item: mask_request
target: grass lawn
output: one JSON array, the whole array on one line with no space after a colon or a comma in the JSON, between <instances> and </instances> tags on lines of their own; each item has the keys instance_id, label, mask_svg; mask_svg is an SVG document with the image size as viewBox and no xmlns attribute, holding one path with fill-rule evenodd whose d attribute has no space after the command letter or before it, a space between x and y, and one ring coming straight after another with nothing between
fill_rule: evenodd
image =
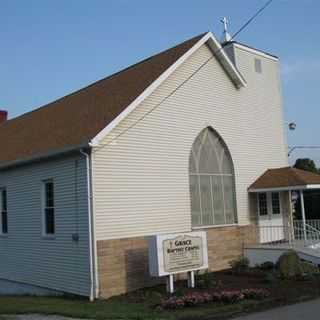
<instances>
[{"instance_id":1,"label":"grass lawn","mask_svg":"<svg viewBox=\"0 0 320 320\"><path fill-rule=\"evenodd\" d=\"M99 301L91 303L85 300L78 299L43 297L0 297L0 319L2 314L22 314L29 313L56 314L71 317L93 319L104 319L108 320L119 319L132 319L136 320L141 319L152 319L157 320L164 319L168 320L183 319L208 319L223 318L244 312L262 309L273 306L272 301L262 303L255 301L244 301L233 305L213 304L204 305L200 307L190 308L181 310L169 311L157 311L151 307L150 302L130 303L121 299L113 299L106 301Z\"/></svg>"},{"instance_id":2,"label":"grass lawn","mask_svg":"<svg viewBox=\"0 0 320 320\"><path fill-rule=\"evenodd\" d=\"M262 288L266 289L270 292L270 296L263 300L244 300L233 304L213 303L213 302L195 307L173 310L160 310L156 307L166 295L164 286L160 286L153 288L138 291L130 294L112 298L104 301L102 300L91 303L84 299L64 297L59 298L53 297L0 297L0 319L2 314L17 314L30 313L57 314L72 317L95 319L105 319L109 320L122 319L134 320L143 319L153 319L157 320L164 319L168 320L223 319L229 318L237 314L267 309L279 305L283 305L314 298L320 297L320 278L302 281L286 280L288 281L280 280L272 282L266 282L264 275L255 276L247 275L234 275L227 272L214 273L214 277L217 281L216 286L223 290L226 289ZM186 291L184 283L180 283L179 291Z\"/></svg>"}]
</instances>

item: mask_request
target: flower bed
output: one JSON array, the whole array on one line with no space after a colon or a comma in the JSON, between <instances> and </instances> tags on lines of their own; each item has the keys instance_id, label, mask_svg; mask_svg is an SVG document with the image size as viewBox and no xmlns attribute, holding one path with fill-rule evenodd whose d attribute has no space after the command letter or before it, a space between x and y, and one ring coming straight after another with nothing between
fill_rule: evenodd
<instances>
[{"instance_id":1,"label":"flower bed","mask_svg":"<svg viewBox=\"0 0 320 320\"><path fill-rule=\"evenodd\" d=\"M218 302L226 304L238 302L247 299L256 300L260 300L266 298L270 295L269 290L263 289L249 288L251 289L237 290L226 290L212 293L208 292L200 292L188 293L182 296L173 296L167 299L162 300L160 307L164 309L178 309L180 308L196 306L212 302Z\"/></svg>"}]
</instances>

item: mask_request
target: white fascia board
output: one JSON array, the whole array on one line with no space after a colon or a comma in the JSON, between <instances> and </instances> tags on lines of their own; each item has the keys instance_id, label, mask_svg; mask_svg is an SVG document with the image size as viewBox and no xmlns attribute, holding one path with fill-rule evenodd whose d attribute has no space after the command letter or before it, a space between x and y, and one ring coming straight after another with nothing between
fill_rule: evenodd
<instances>
[{"instance_id":1,"label":"white fascia board","mask_svg":"<svg viewBox=\"0 0 320 320\"><path fill-rule=\"evenodd\" d=\"M320 184L310 184L312 185L308 185L307 184L306 189L320 189Z\"/></svg>"},{"instance_id":2,"label":"white fascia board","mask_svg":"<svg viewBox=\"0 0 320 320\"><path fill-rule=\"evenodd\" d=\"M251 193L271 192L287 191L302 190L308 189L308 186L306 185L303 185L299 186L294 186L284 187L270 188L266 188L248 189L248 192Z\"/></svg>"},{"instance_id":3,"label":"white fascia board","mask_svg":"<svg viewBox=\"0 0 320 320\"><path fill-rule=\"evenodd\" d=\"M212 33L211 34L210 32L211 36L208 40L208 45L213 52L213 53L218 59L221 63L231 78L232 80L238 88L242 87L246 87L246 81L238 70L224 50L220 43L216 40Z\"/></svg>"},{"instance_id":4,"label":"white fascia board","mask_svg":"<svg viewBox=\"0 0 320 320\"><path fill-rule=\"evenodd\" d=\"M208 32L192 47L184 54L162 74L148 87L126 108L101 131L93 138L89 144L92 147L97 147L102 140L125 118L139 105L157 89L178 67L182 64L196 51L204 44L208 42L209 46L213 53L221 63L226 70L230 77L232 81L236 84L237 88L244 86L246 86L246 82L224 51L222 47L211 32Z\"/></svg>"},{"instance_id":5,"label":"white fascia board","mask_svg":"<svg viewBox=\"0 0 320 320\"><path fill-rule=\"evenodd\" d=\"M234 45L235 47L248 52L258 55L271 60L275 61L279 61L279 58L276 57L268 54L262 51L249 47L246 46L238 43L232 43L228 46Z\"/></svg>"},{"instance_id":6,"label":"white fascia board","mask_svg":"<svg viewBox=\"0 0 320 320\"><path fill-rule=\"evenodd\" d=\"M288 191L307 190L316 189L320 189L320 184L307 184L309 185L291 186L286 187L270 188L266 188L248 189L248 192L251 193L271 192Z\"/></svg>"}]
</instances>

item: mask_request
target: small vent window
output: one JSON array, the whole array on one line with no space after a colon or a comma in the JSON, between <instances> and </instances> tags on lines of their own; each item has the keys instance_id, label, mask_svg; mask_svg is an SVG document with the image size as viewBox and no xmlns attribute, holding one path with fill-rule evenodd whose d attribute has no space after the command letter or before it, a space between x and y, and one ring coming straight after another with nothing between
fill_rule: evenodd
<instances>
[{"instance_id":1,"label":"small vent window","mask_svg":"<svg viewBox=\"0 0 320 320\"><path fill-rule=\"evenodd\" d=\"M262 63L260 59L255 58L254 60L255 70L256 72L261 74L262 72Z\"/></svg>"}]
</instances>

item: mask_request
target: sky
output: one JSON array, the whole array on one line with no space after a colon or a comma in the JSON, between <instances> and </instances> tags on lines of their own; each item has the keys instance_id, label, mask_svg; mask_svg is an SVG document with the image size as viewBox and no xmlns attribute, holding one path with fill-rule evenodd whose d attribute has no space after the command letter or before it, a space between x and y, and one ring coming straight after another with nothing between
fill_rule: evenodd
<instances>
[{"instance_id":1,"label":"sky","mask_svg":"<svg viewBox=\"0 0 320 320\"><path fill-rule=\"evenodd\" d=\"M164 0L160 1L132 0L18 0L0 0L0 109L9 110L9 119L20 115L74 91L140 60L203 32L212 31L219 39L222 33L222 25L219 20L226 15L230 19L230 34L235 33L257 10L265 4L266 0ZM297 126L295 131L287 131L289 146L305 145L320 146L320 109L318 96L320 77L320 22L319 18L320 0L275 0L264 12L238 36L235 40L274 54L280 57L283 96L286 127L288 122L295 122ZM297 157L312 157L320 167L320 150L295 150L289 158L291 164Z\"/></svg>"}]
</instances>

